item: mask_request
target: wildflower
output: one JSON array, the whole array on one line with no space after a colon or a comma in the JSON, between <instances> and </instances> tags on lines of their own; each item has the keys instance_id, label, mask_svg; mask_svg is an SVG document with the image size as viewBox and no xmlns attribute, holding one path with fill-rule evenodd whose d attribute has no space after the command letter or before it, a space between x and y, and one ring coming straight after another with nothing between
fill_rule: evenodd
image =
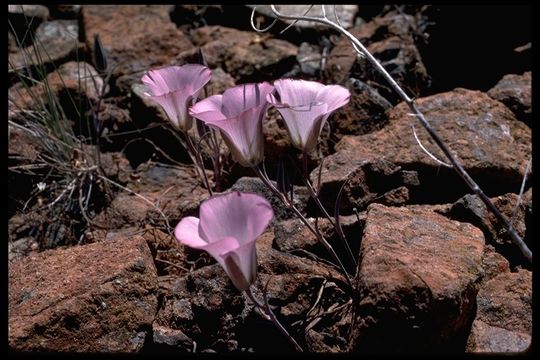
<instances>
[{"instance_id":1,"label":"wildflower","mask_svg":"<svg viewBox=\"0 0 540 360\"><path fill-rule=\"evenodd\" d=\"M288 79L283 79L273 82L277 93L269 94L267 98L270 103L275 106L282 116L293 145L306 153L312 150L316 145L324 124L332 112L348 103L350 98L350 92L344 87L337 85L325 85L317 82L311 81Z\"/></svg>"},{"instance_id":2,"label":"wildflower","mask_svg":"<svg viewBox=\"0 0 540 360\"><path fill-rule=\"evenodd\" d=\"M204 250L214 257L225 270L235 286L241 291L247 290L256 277L257 261L255 242L263 232L273 217L273 210L267 200L255 194L235 192L222 195L215 196L203 202L200 207L200 219L195 217L187 217L181 220L175 229L175 237L181 243L190 247Z\"/></svg>"},{"instance_id":3,"label":"wildflower","mask_svg":"<svg viewBox=\"0 0 540 360\"><path fill-rule=\"evenodd\" d=\"M262 128L262 121L269 105L266 100L266 96L274 90L273 86L268 83L264 83L238 85L227 90L221 95L215 95L202 100L189 109L190 115L201 120L206 124L219 129L234 158L242 165L248 167L255 166L263 160L264 154L264 144Z\"/></svg>"},{"instance_id":4,"label":"wildflower","mask_svg":"<svg viewBox=\"0 0 540 360\"><path fill-rule=\"evenodd\" d=\"M148 88L151 93L144 94L150 97L156 102L162 106L175 128L182 131L188 131L192 125L192 118L188 116L188 108L198 96L202 88L207 84L211 77L211 70L205 66L194 64L188 64L181 66L170 66L151 70L140 79Z\"/></svg>"}]
</instances>

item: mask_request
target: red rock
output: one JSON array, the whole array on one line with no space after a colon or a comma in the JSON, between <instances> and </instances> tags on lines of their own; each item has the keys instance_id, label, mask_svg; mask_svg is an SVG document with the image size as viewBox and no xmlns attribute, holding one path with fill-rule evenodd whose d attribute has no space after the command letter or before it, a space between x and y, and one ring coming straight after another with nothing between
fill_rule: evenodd
<instances>
[{"instance_id":1,"label":"red rock","mask_svg":"<svg viewBox=\"0 0 540 360\"><path fill-rule=\"evenodd\" d=\"M349 41L344 37L342 37L330 52L326 64L324 74L331 82L340 83L348 78L351 70L357 61L361 61L361 57L357 55ZM350 33L361 41L365 41L366 37L364 33L365 24L349 29Z\"/></svg>"},{"instance_id":2,"label":"red rock","mask_svg":"<svg viewBox=\"0 0 540 360\"><path fill-rule=\"evenodd\" d=\"M418 49L413 41L404 41L402 37L398 36L392 36L381 41L373 43L368 46L368 50L383 65L388 72L406 92L415 96L419 96L430 83L430 79L427 70L424 65ZM387 82L380 73L376 72L374 81L376 81L384 86L380 90L386 90ZM391 100L398 98L394 91L388 91L383 94ZM364 62L363 64L367 67L371 66Z\"/></svg>"},{"instance_id":3,"label":"red rock","mask_svg":"<svg viewBox=\"0 0 540 360\"><path fill-rule=\"evenodd\" d=\"M485 228L490 234L492 239L499 243L506 241L511 242L510 239L504 239L502 232L503 232L502 225L492 213L488 211L485 205L477 195L467 195L454 203L451 210L451 215L457 219L464 219L478 223L478 226ZM529 191L525 193L519 205L516 209L518 198L517 194L510 193L495 197L490 199L497 208L508 218L514 218L514 226L519 236L524 236L526 229L525 219L526 205L533 193Z\"/></svg>"},{"instance_id":4,"label":"red rock","mask_svg":"<svg viewBox=\"0 0 540 360\"><path fill-rule=\"evenodd\" d=\"M521 75L507 74L492 88L487 93L489 96L504 103L509 108L513 111L517 119L529 123L531 119L531 72L529 71Z\"/></svg>"},{"instance_id":5,"label":"red rock","mask_svg":"<svg viewBox=\"0 0 540 360\"><path fill-rule=\"evenodd\" d=\"M153 344L160 344L176 347L174 348L182 349L194 352L196 348L196 344L189 338L180 330L172 329L168 327L162 326L155 323L153 326Z\"/></svg>"},{"instance_id":6,"label":"red rock","mask_svg":"<svg viewBox=\"0 0 540 360\"><path fill-rule=\"evenodd\" d=\"M527 270L519 270L516 272L505 272L488 281L483 284L478 293L477 301L478 307L478 313L477 318L490 325L526 333L530 333L532 329L532 273Z\"/></svg>"},{"instance_id":7,"label":"red rock","mask_svg":"<svg viewBox=\"0 0 540 360\"><path fill-rule=\"evenodd\" d=\"M103 139L100 144L103 152L120 150L118 144L121 141L113 141L111 135L116 136L125 131L129 132L133 130L133 120L130 115L132 109L126 109L125 107L116 105L115 103L117 99L108 98L107 100L102 102L98 113L99 121L101 124L102 137Z\"/></svg>"},{"instance_id":8,"label":"red rock","mask_svg":"<svg viewBox=\"0 0 540 360\"><path fill-rule=\"evenodd\" d=\"M354 80L349 87L351 94L350 102L345 106L337 110L329 119L333 141L337 142L345 135L362 135L382 128L387 122L387 120L385 112L393 106L374 89L368 85L358 80Z\"/></svg>"},{"instance_id":9,"label":"red rock","mask_svg":"<svg viewBox=\"0 0 540 360\"><path fill-rule=\"evenodd\" d=\"M279 306L274 310L291 334L304 333L309 325L309 330L305 338L305 345L302 336L295 336L296 340L309 352L347 352L347 336L350 325L350 320L351 306L345 304L349 298L345 293L347 286L343 275L334 268L327 265L323 261L313 260L308 254L301 252L288 253L279 251L275 248L283 232L279 235L269 232L263 235L257 243L257 250L259 257L259 274L254 293L258 298L262 298L260 291L270 279L268 290L270 302ZM331 307L335 308L342 305L341 311L323 313ZM322 296L316 309L313 307L320 291ZM290 348L290 344L284 343L283 350ZM349 222L344 219L344 229L349 226ZM266 343L267 351L273 351ZM358 226L355 222L351 226Z\"/></svg>"},{"instance_id":10,"label":"red rock","mask_svg":"<svg viewBox=\"0 0 540 360\"><path fill-rule=\"evenodd\" d=\"M477 314L468 341L467 352L518 352L526 350L531 343L532 327L532 273L527 270L519 270L515 273L504 272L484 283L478 292L477 301Z\"/></svg>"},{"instance_id":11,"label":"red rock","mask_svg":"<svg viewBox=\"0 0 540 360\"><path fill-rule=\"evenodd\" d=\"M47 101L47 86L58 99L68 96L67 91L71 95L75 103L81 102L83 104L90 102L96 102L103 87L103 81L92 66L83 62L68 62L59 67L57 71L47 75L47 81L33 86L29 88L24 86L19 82L8 89L8 117L20 117L21 110L42 110L43 105L35 102L34 98L41 99L46 105Z\"/></svg>"},{"instance_id":12,"label":"red rock","mask_svg":"<svg viewBox=\"0 0 540 360\"><path fill-rule=\"evenodd\" d=\"M274 248L275 240L275 235L273 231L267 231L257 242L257 250L260 274L272 275L297 273L306 275L311 274L315 276L331 279L340 282L346 281L343 276L337 272L335 268L322 263L304 257L289 255ZM260 283L265 284L262 278Z\"/></svg>"},{"instance_id":13,"label":"red rock","mask_svg":"<svg viewBox=\"0 0 540 360\"><path fill-rule=\"evenodd\" d=\"M120 152L108 152L106 153L102 153L100 157L100 165L103 170L105 175L110 179L112 179L121 183L125 183L129 181L130 176L133 171L128 160L126 158L124 154Z\"/></svg>"},{"instance_id":14,"label":"red rock","mask_svg":"<svg viewBox=\"0 0 540 360\"><path fill-rule=\"evenodd\" d=\"M296 216L293 211L286 208L283 204L267 186L257 177L241 177L231 186L230 191L237 191L254 193L266 198L272 206L274 211L274 221L278 221L286 219L295 218ZM309 196L306 188L302 186L294 186L295 206L303 213L305 213ZM275 186L277 184L273 182Z\"/></svg>"},{"instance_id":15,"label":"red rock","mask_svg":"<svg viewBox=\"0 0 540 360\"><path fill-rule=\"evenodd\" d=\"M208 195L207 191L201 187L199 177L193 167L171 167L150 162L140 165L131 176L131 180L126 187L148 200L147 202L131 193L121 189L109 207L96 217L95 221L109 229L130 226L140 226L153 221L160 224L165 224L164 214L173 228L182 217L191 215L196 216L200 201L204 200ZM162 215L156 208L160 208ZM154 207L148 201L156 205Z\"/></svg>"},{"instance_id":16,"label":"red rock","mask_svg":"<svg viewBox=\"0 0 540 360\"><path fill-rule=\"evenodd\" d=\"M433 127L453 152L460 158L463 165L484 189L499 193L513 191L520 188L522 178L531 154L531 131L526 125L517 121L512 113L505 106L480 92L461 89L418 99L417 104ZM325 159L325 168L334 163L343 163L348 164L381 159L390 161L406 169L418 169L421 184L430 186L428 190L431 203L437 195L445 202L455 201L456 196L462 196L463 192L468 190L454 170L441 167L421 149L414 137L411 125L415 125L417 135L427 149L441 160L447 161L419 123L411 116L407 106L402 103L387 113L389 123L381 130L363 136L344 136L336 146L336 153ZM445 185L446 191L434 193L432 181ZM345 169L351 169L349 164Z\"/></svg>"},{"instance_id":17,"label":"red rock","mask_svg":"<svg viewBox=\"0 0 540 360\"><path fill-rule=\"evenodd\" d=\"M510 219L512 219L514 227L519 235L523 238L525 238L527 226L526 221L527 204L532 198L532 189L524 193L519 205L516 210L516 206L518 201L518 195L511 193L499 196L491 199L495 206ZM488 212L485 219L489 229L495 239L500 243L504 242L511 243L513 242L504 234L505 232L501 224L491 212Z\"/></svg>"},{"instance_id":18,"label":"red rock","mask_svg":"<svg viewBox=\"0 0 540 360\"><path fill-rule=\"evenodd\" d=\"M419 52L415 44L415 39L417 19L410 15L391 12L382 17L376 17L371 21L352 28L350 32L366 46L369 51L376 57L401 86L415 94L428 85L429 77L426 70ZM373 73L371 66L367 64L367 60L358 60L362 58L357 55L349 41L344 36L330 52L325 73L333 82L341 82L349 76L354 67L358 63L358 70L364 74L363 78L374 80L387 87L387 82L377 73ZM393 99L395 94L389 94L389 99Z\"/></svg>"},{"instance_id":19,"label":"red rock","mask_svg":"<svg viewBox=\"0 0 540 360\"><path fill-rule=\"evenodd\" d=\"M63 250L49 250L10 264L9 271L9 348L16 351L102 352L136 352L143 346L146 334L145 328L150 329L157 307L156 289L157 278L151 254L145 241L140 236L120 240L75 247Z\"/></svg>"},{"instance_id":20,"label":"red rock","mask_svg":"<svg viewBox=\"0 0 540 360\"><path fill-rule=\"evenodd\" d=\"M8 128L8 156L18 163L26 163L35 161L42 150L41 146L35 142L32 136L26 131L9 123Z\"/></svg>"},{"instance_id":21,"label":"red rock","mask_svg":"<svg viewBox=\"0 0 540 360\"><path fill-rule=\"evenodd\" d=\"M480 320L476 320L473 324L470 336L468 337L466 352L471 353L520 353L526 351L531 344L531 336L525 333L508 330L494 326L489 325Z\"/></svg>"},{"instance_id":22,"label":"red rock","mask_svg":"<svg viewBox=\"0 0 540 360\"><path fill-rule=\"evenodd\" d=\"M180 277L175 280L170 291L165 296L155 321L154 328L165 327L177 333L182 333L186 336L184 340L174 346L179 347L185 351L192 351L195 342L198 351L213 347L215 342L220 339L228 340L234 337L233 327L235 321L231 318L239 315L243 306L243 300L239 291L233 286L225 272L219 265L215 264L194 271L186 276ZM158 339L157 343L162 345L165 341Z\"/></svg>"},{"instance_id":23,"label":"red rock","mask_svg":"<svg viewBox=\"0 0 540 360\"><path fill-rule=\"evenodd\" d=\"M195 45L201 47L210 68L221 67L238 81L258 81L262 78L272 80L289 70L293 63L297 52L297 47L287 41L272 38L270 34L260 34L250 31L242 31L220 26L207 26L196 29L193 33L192 38ZM180 59L193 56L197 49L193 49L179 55Z\"/></svg>"},{"instance_id":24,"label":"red rock","mask_svg":"<svg viewBox=\"0 0 540 360\"><path fill-rule=\"evenodd\" d=\"M325 158L322 167L321 176L320 199L327 209L334 209L336 197L344 182L347 181L342 194L340 213L345 215L352 213L354 207L359 211L364 210L369 203L376 202L391 205L401 205L409 201L409 189L419 185L418 174L414 171L407 171L393 163L384 159L380 160L375 158L367 159L362 158L362 154L341 151ZM319 167L311 172L310 178L313 183L317 182Z\"/></svg>"},{"instance_id":25,"label":"red rock","mask_svg":"<svg viewBox=\"0 0 540 360\"><path fill-rule=\"evenodd\" d=\"M510 268L508 260L503 256L499 253L495 251L494 247L490 245L486 245L483 260L484 276L481 282L486 282L490 280L501 273L510 272Z\"/></svg>"},{"instance_id":26,"label":"red rock","mask_svg":"<svg viewBox=\"0 0 540 360\"><path fill-rule=\"evenodd\" d=\"M167 276L176 277L180 275L183 276L191 266L189 262L193 259L193 253L196 253L195 262L200 252L180 244L172 234L163 231L148 224L141 235L145 238L154 256L156 266L158 273L161 277ZM160 283L160 289L162 284Z\"/></svg>"},{"instance_id":27,"label":"red rock","mask_svg":"<svg viewBox=\"0 0 540 360\"><path fill-rule=\"evenodd\" d=\"M466 195L453 204L448 214L452 218L459 221L467 221L482 229L485 233L487 242L493 245L497 251L509 260L513 268L517 265L530 266L530 262L526 260L509 236L501 223L492 212L488 211L485 205L477 195ZM527 218L528 204L532 198L532 188L524 193L519 206L516 207L518 199L518 195L510 193L489 199L508 219L513 219L512 223L518 235L530 246L531 239L528 237L527 230Z\"/></svg>"},{"instance_id":28,"label":"red rock","mask_svg":"<svg viewBox=\"0 0 540 360\"><path fill-rule=\"evenodd\" d=\"M356 351L370 353L414 353L428 351L444 352L450 351L474 314L474 304L476 293L476 284L482 276L482 257L484 249L484 238L481 231L469 224L456 222L421 206L395 208L373 203L368 210L361 247L361 260L356 280L359 296L353 333L353 346Z\"/></svg>"},{"instance_id":29,"label":"red rock","mask_svg":"<svg viewBox=\"0 0 540 360\"><path fill-rule=\"evenodd\" d=\"M213 95L222 94L226 90L236 85L233 77L224 71L222 68L219 67L212 69L212 77L206 87L207 92L209 96ZM203 97L202 94L205 92L203 91L201 95L201 99Z\"/></svg>"},{"instance_id":30,"label":"red rock","mask_svg":"<svg viewBox=\"0 0 540 360\"><path fill-rule=\"evenodd\" d=\"M315 236L298 218L295 218L287 220L281 221L275 225L274 230L275 233L274 246L277 250L284 252L295 252L296 250L307 251L321 257L333 262L333 260L323 245L319 243ZM358 249L361 236L360 235L363 225L358 223L356 215L350 215L340 217L340 223L343 231L352 249ZM341 253L345 251L338 236L326 218L318 218L319 230L321 233L335 249ZM307 218L311 225L315 226L315 218ZM342 255L347 258L341 260L345 263L350 259L346 255ZM365 213L360 215L360 220L365 220Z\"/></svg>"},{"instance_id":31,"label":"red rock","mask_svg":"<svg viewBox=\"0 0 540 360\"><path fill-rule=\"evenodd\" d=\"M114 74L119 77L125 75L126 79L119 79L116 85L121 84L129 91L131 84L138 81L143 74L148 68L166 65L178 54L183 51L189 49L193 46L188 37L180 31L170 19L170 12L173 5L85 5L82 10L82 19L87 41L87 48L93 49L94 34L99 34L102 44L107 55L107 60L110 71L114 68Z\"/></svg>"}]
</instances>

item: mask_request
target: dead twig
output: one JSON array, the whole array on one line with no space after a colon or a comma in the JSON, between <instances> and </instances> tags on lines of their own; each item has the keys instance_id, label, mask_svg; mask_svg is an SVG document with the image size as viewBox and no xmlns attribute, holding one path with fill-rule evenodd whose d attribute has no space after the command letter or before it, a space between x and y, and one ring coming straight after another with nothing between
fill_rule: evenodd
<instances>
[{"instance_id":1,"label":"dead twig","mask_svg":"<svg viewBox=\"0 0 540 360\"><path fill-rule=\"evenodd\" d=\"M482 201L486 206L505 227L512 240L529 262L532 262L532 252L519 235L510 221L494 204L467 172L457 157L453 155L450 149L427 120L412 98L408 96L405 92L381 64L367 49L357 38L339 24L328 19L326 16L318 17L302 15L286 15L281 13L277 10L275 5L270 5L275 16L280 19L309 21L323 24L337 31L347 38L351 43L355 51L364 56L379 73L383 76L390 86L408 106L412 113L420 122L437 145L447 158L454 169L468 186Z\"/></svg>"}]
</instances>

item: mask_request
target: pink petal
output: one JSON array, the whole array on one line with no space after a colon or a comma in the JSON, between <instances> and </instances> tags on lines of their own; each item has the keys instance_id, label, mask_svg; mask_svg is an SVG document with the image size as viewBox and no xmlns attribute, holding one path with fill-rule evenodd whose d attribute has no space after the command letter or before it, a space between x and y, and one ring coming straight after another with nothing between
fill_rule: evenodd
<instances>
[{"instance_id":1,"label":"pink petal","mask_svg":"<svg viewBox=\"0 0 540 360\"><path fill-rule=\"evenodd\" d=\"M277 109L281 114L287 129L293 145L301 150L308 152L316 146L319 135L322 129L327 111L327 105L323 103L321 104L308 106L289 108L291 107L277 107Z\"/></svg>"},{"instance_id":2,"label":"pink petal","mask_svg":"<svg viewBox=\"0 0 540 360\"><path fill-rule=\"evenodd\" d=\"M318 93L315 100L317 102L326 103L328 106L328 113L332 112L340 107L346 105L349 101L351 96L349 90L341 86L337 85L328 85L321 89Z\"/></svg>"},{"instance_id":3,"label":"pink petal","mask_svg":"<svg viewBox=\"0 0 540 360\"><path fill-rule=\"evenodd\" d=\"M219 121L225 119L225 117L222 112L222 95L214 95L202 100L198 102L194 105L189 108L189 114L205 122L210 121Z\"/></svg>"},{"instance_id":4,"label":"pink petal","mask_svg":"<svg viewBox=\"0 0 540 360\"><path fill-rule=\"evenodd\" d=\"M236 86L226 90L223 94L223 112L226 117L233 117L238 116L241 112L254 107L258 107L266 103L266 95L273 91L273 86L268 83L264 82L263 83L253 84L244 84Z\"/></svg>"},{"instance_id":5,"label":"pink petal","mask_svg":"<svg viewBox=\"0 0 540 360\"><path fill-rule=\"evenodd\" d=\"M187 64L182 66L171 66L150 70L142 79L154 96L159 96L169 92L181 91L186 93L195 98L204 85L211 79L211 70L204 66L195 64Z\"/></svg>"},{"instance_id":6,"label":"pink petal","mask_svg":"<svg viewBox=\"0 0 540 360\"><path fill-rule=\"evenodd\" d=\"M151 98L156 102L162 106L170 120L176 128L183 130L191 128L192 123L192 119L187 116L187 104L191 99L191 97L184 97L185 94L177 92L167 93L163 95L159 96L152 96Z\"/></svg>"},{"instance_id":7,"label":"pink petal","mask_svg":"<svg viewBox=\"0 0 540 360\"><path fill-rule=\"evenodd\" d=\"M211 79L211 70L204 66L193 64L179 66L170 66L157 69L153 69L143 76L141 80L147 87L152 94L151 96L153 100L160 104L175 127L180 130L189 130L192 124L192 120L188 115L187 109L193 99L196 99L203 86Z\"/></svg>"},{"instance_id":8,"label":"pink petal","mask_svg":"<svg viewBox=\"0 0 540 360\"><path fill-rule=\"evenodd\" d=\"M175 228L174 234L177 240L181 243L190 247L201 249L208 245L207 241L200 237L199 230L200 220L195 217L185 217L179 222Z\"/></svg>"},{"instance_id":9,"label":"pink petal","mask_svg":"<svg viewBox=\"0 0 540 360\"><path fill-rule=\"evenodd\" d=\"M187 64L182 66L176 67L178 68L175 75L172 79L173 80L171 83L176 90L183 89L191 94L193 98L197 98L200 91L211 79L212 73L210 69L204 66L196 64Z\"/></svg>"},{"instance_id":10,"label":"pink petal","mask_svg":"<svg viewBox=\"0 0 540 360\"><path fill-rule=\"evenodd\" d=\"M228 252L222 254L219 256L223 259L224 267L236 287L241 291L245 291L254 280L255 280L257 271L257 257L255 243L254 242L242 245Z\"/></svg>"},{"instance_id":11,"label":"pink petal","mask_svg":"<svg viewBox=\"0 0 540 360\"><path fill-rule=\"evenodd\" d=\"M274 86L280 98L279 103L283 105L296 106L308 105L314 102L317 94L324 86L323 84L317 82L311 81L292 79L281 79L274 82ZM272 104L277 105L273 101Z\"/></svg>"},{"instance_id":12,"label":"pink petal","mask_svg":"<svg viewBox=\"0 0 540 360\"><path fill-rule=\"evenodd\" d=\"M151 93L151 96L159 96L169 92L167 84L161 75L159 71L155 70L151 70L142 77L141 81L146 85L148 89Z\"/></svg>"},{"instance_id":13,"label":"pink petal","mask_svg":"<svg viewBox=\"0 0 540 360\"><path fill-rule=\"evenodd\" d=\"M225 268L225 263L224 259L220 254L228 253L235 250L240 246L237 240L233 237L224 237L217 241L206 244L202 249L208 252L211 256L215 258L220 265Z\"/></svg>"},{"instance_id":14,"label":"pink petal","mask_svg":"<svg viewBox=\"0 0 540 360\"><path fill-rule=\"evenodd\" d=\"M273 216L273 211L268 201L260 196L254 194L235 192L226 194L215 196L203 202L200 208L200 232L202 237L210 243L216 242L224 238L232 237L236 239L240 246L253 242L263 233Z\"/></svg>"},{"instance_id":15,"label":"pink petal","mask_svg":"<svg viewBox=\"0 0 540 360\"><path fill-rule=\"evenodd\" d=\"M224 139L233 155L234 159L244 166L248 167L256 165L262 161L264 156L264 142L262 126L262 120L266 111L267 105L249 109L243 112L236 117L229 118L217 121L206 121L206 124L220 129Z\"/></svg>"}]
</instances>

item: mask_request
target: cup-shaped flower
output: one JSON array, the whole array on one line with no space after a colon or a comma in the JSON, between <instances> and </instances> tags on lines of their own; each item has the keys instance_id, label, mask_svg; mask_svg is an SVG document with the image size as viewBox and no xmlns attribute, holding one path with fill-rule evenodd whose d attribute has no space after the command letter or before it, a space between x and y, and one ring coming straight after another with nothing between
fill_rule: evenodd
<instances>
[{"instance_id":1,"label":"cup-shaped flower","mask_svg":"<svg viewBox=\"0 0 540 360\"><path fill-rule=\"evenodd\" d=\"M192 217L186 217L179 222L175 229L175 237L181 243L190 247L204 250L214 257L225 270L235 286L241 291L246 290L256 278L257 260L255 242L262 234L273 217L273 209L267 200L255 194L236 192L232 192L222 195L217 195L203 202L200 207L200 218Z\"/></svg>"},{"instance_id":2,"label":"cup-shaped flower","mask_svg":"<svg viewBox=\"0 0 540 360\"><path fill-rule=\"evenodd\" d=\"M264 159L264 142L262 128L262 121L268 107L267 96L275 89L268 82L253 84L243 84L228 89L221 95L215 95L207 98L197 103L189 109L189 113L194 117L199 119L209 126L219 129L225 141L235 160L243 166L250 167L258 164Z\"/></svg>"},{"instance_id":3,"label":"cup-shaped flower","mask_svg":"<svg viewBox=\"0 0 540 360\"><path fill-rule=\"evenodd\" d=\"M318 82L312 81L289 79L275 80L274 85L276 92L268 95L267 99L281 114L293 145L304 152L309 152L316 146L319 136L325 123L330 115L337 109L347 104L350 98L350 92L344 87L337 85L325 85Z\"/></svg>"},{"instance_id":4,"label":"cup-shaped flower","mask_svg":"<svg viewBox=\"0 0 540 360\"><path fill-rule=\"evenodd\" d=\"M208 83L211 77L211 70L205 66L194 64L188 64L181 66L170 66L151 70L140 79L147 87L150 92L145 94L162 106L174 127L179 130L186 131L190 129L192 125L192 119L188 114L188 108L198 96L203 87Z\"/></svg>"}]
</instances>

